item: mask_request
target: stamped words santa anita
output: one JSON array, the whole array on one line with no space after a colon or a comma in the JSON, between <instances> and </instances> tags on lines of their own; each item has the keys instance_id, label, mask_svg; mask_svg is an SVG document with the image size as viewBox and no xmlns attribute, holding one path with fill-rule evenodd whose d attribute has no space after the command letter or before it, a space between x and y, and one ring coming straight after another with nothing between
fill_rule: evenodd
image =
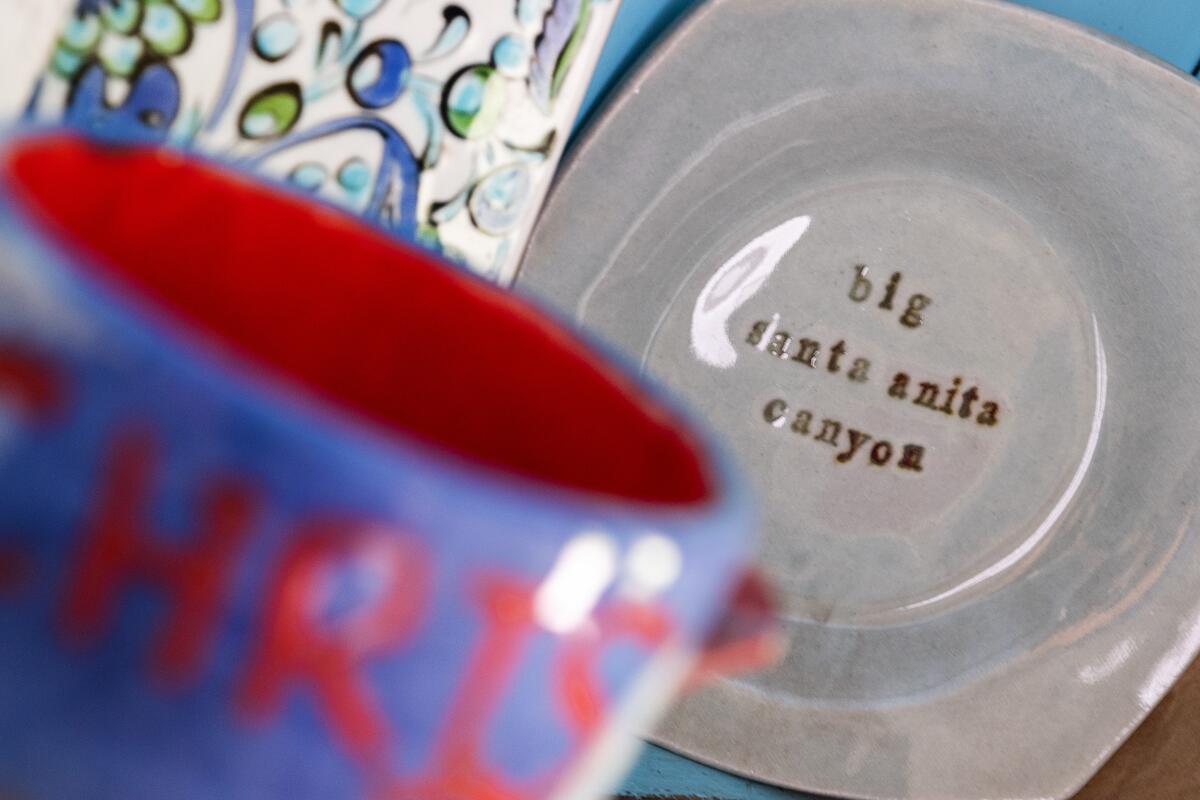
<instances>
[{"instance_id":1,"label":"stamped words santa anita","mask_svg":"<svg viewBox=\"0 0 1200 800\"><path fill-rule=\"evenodd\" d=\"M829 417L821 418L819 431L815 426L817 416L807 408L794 411L784 399L771 399L763 409L763 417L770 425L835 447L835 463L848 464L863 452L859 461L878 467L888 466L895 459L896 468L912 472L922 472L925 446L911 443L898 446ZM844 377L850 384L866 384L870 381L871 360L852 353L845 340L839 340L824 352L822 342L811 338L797 338L780 328L780 318L777 313L771 320L759 320L753 323L745 340L753 348L785 363ZM978 386L972 386L963 391L963 378L957 375L950 380L917 380L905 372L894 372L889 379L886 397L895 402L907 402L953 420L990 428L1000 424L1001 404L983 397ZM912 294L897 319L903 328L914 330L922 326L926 309L933 303L925 294ZM855 303L867 303L873 292L866 265L857 265L848 298ZM892 311L903 275L895 271L887 284L877 308L885 312Z\"/></svg>"}]
</instances>

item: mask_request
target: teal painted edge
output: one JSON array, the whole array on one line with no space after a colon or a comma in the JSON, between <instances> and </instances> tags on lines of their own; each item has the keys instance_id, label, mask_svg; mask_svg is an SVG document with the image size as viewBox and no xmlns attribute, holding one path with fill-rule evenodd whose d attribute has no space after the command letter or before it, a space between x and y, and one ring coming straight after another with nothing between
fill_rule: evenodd
<instances>
[{"instance_id":1,"label":"teal painted edge","mask_svg":"<svg viewBox=\"0 0 1200 800\"><path fill-rule=\"evenodd\" d=\"M1025 0L1025 5L1072 19L1127 41L1190 73L1200 68L1200 0ZM814 795L795 793L753 782L695 762L653 745L647 745L620 792L624 796L638 798L661 797L683 797L719 800L816 800ZM605 98L651 46L689 10L703 0L623 0L580 112L580 127L585 125Z\"/></svg>"},{"instance_id":2,"label":"teal painted edge","mask_svg":"<svg viewBox=\"0 0 1200 800\"><path fill-rule=\"evenodd\" d=\"M1200 63L1200 3L1195 0L1024 0L1023 4L1086 24L1114 36L1124 39L1187 72L1193 72ZM585 125L592 114L644 52L681 17L702 0L623 0L589 87L580 114L580 127Z\"/></svg>"},{"instance_id":3,"label":"teal painted edge","mask_svg":"<svg viewBox=\"0 0 1200 800\"><path fill-rule=\"evenodd\" d=\"M579 114L576 130L586 126L592 115L605 98L611 93L644 53L690 9L700 4L701 0L622 0L597 66L593 74Z\"/></svg>"},{"instance_id":4,"label":"teal painted edge","mask_svg":"<svg viewBox=\"0 0 1200 800\"><path fill-rule=\"evenodd\" d=\"M678 797L729 800L820 800L815 795L796 793L754 782L690 760L654 745L646 745L635 768L621 789L622 796L631 798Z\"/></svg>"},{"instance_id":5,"label":"teal painted edge","mask_svg":"<svg viewBox=\"0 0 1200 800\"><path fill-rule=\"evenodd\" d=\"M1077 21L1129 42L1189 73L1194 72L1200 59L1200 4L1192 0L1022 0L1022 4Z\"/></svg>"}]
</instances>

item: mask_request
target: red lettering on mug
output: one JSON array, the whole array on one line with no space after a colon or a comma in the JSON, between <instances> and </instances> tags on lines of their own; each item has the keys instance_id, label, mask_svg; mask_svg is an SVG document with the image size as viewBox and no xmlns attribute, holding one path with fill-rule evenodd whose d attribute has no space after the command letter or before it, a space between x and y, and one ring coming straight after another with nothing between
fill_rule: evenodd
<instances>
[{"instance_id":1,"label":"red lettering on mug","mask_svg":"<svg viewBox=\"0 0 1200 800\"><path fill-rule=\"evenodd\" d=\"M65 391L58 374L49 361L28 351L21 345L10 342L0 342L0 399L7 400L21 413L39 421L58 413L65 405ZM20 545L13 543L0 544L0 597L11 596L23 590L30 584L34 569L32 559Z\"/></svg>"},{"instance_id":2,"label":"red lettering on mug","mask_svg":"<svg viewBox=\"0 0 1200 800\"><path fill-rule=\"evenodd\" d=\"M61 625L68 638L86 645L100 638L113 621L121 594L135 583L156 587L166 598L169 609L159 628L152 655L152 669L158 676L178 685L193 677L201 666L227 601L227 579L254 516L255 498L245 484L225 478L214 479L205 489L200 505L198 528L187 545L168 544L147 527L151 490L158 462L155 441L146 433L125 432L116 436L108 458L101 463L101 480L96 503L84 525L80 552L61 607Z\"/></svg>"},{"instance_id":3,"label":"red lettering on mug","mask_svg":"<svg viewBox=\"0 0 1200 800\"><path fill-rule=\"evenodd\" d=\"M10 395L16 398L23 410L35 417L44 417L60 410L64 404L64 391L58 376L47 361L12 343L0 343L0 394Z\"/></svg>"},{"instance_id":4,"label":"red lettering on mug","mask_svg":"<svg viewBox=\"0 0 1200 800\"><path fill-rule=\"evenodd\" d=\"M518 800L542 795L541 786L519 787L512 785L499 773L489 769L481 751L487 737L489 723L494 719L516 672L525 646L537 629L533 613L534 587L515 579L493 576L482 579L476 595L483 616L484 630L474 645L456 695L439 734L430 768L418 779L392 785L384 796L396 800L415 798L454 798L458 800Z\"/></svg>"},{"instance_id":5,"label":"red lettering on mug","mask_svg":"<svg viewBox=\"0 0 1200 800\"><path fill-rule=\"evenodd\" d=\"M0 545L0 598L17 593L25 588L29 584L32 571L32 566L26 552L15 545Z\"/></svg>"},{"instance_id":6,"label":"red lettering on mug","mask_svg":"<svg viewBox=\"0 0 1200 800\"><path fill-rule=\"evenodd\" d=\"M565 641L555 672L556 688L562 709L575 731L582 738L594 733L601 724L608 702L594 670L607 648L620 641L633 640L650 650L664 643L672 632L672 625L665 611L654 604L619 603L600 611L595 629L580 632Z\"/></svg>"},{"instance_id":7,"label":"red lettering on mug","mask_svg":"<svg viewBox=\"0 0 1200 800\"><path fill-rule=\"evenodd\" d=\"M337 738L360 761L378 757L390 738L388 724L366 679L365 664L395 651L414 631L423 616L430 586L430 565L418 540L393 529L356 521L325 521L304 525L283 557L272 586L267 590L264 621L257 652L253 655L239 698L242 708L259 717L277 713L287 684L306 686L315 692ZM344 620L321 619L331 580L338 569L355 571L360 578L375 578L378 586L365 608L357 609Z\"/></svg>"}]
</instances>

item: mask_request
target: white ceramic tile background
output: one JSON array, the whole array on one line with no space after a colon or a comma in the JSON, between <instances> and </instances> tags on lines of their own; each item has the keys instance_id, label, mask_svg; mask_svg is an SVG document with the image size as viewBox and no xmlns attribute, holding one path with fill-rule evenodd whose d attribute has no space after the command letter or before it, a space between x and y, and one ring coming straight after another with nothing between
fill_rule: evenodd
<instances>
[{"instance_id":1,"label":"white ceramic tile background","mask_svg":"<svg viewBox=\"0 0 1200 800\"><path fill-rule=\"evenodd\" d=\"M29 90L45 61L45 56L53 41L57 27L73 0L0 0L0 18L5 22L0 27L0 77L0 116L8 120L18 114L28 98Z\"/></svg>"},{"instance_id":2,"label":"white ceramic tile background","mask_svg":"<svg viewBox=\"0 0 1200 800\"><path fill-rule=\"evenodd\" d=\"M68 117L102 131L195 147L292 183L399 233L431 244L497 282L509 283L566 141L619 0L79 0L72 15L69 1L0 0L6 19L20 21L4 28L6 83L0 109L11 115L23 108L39 71L42 77L32 109L44 121Z\"/></svg>"}]
</instances>

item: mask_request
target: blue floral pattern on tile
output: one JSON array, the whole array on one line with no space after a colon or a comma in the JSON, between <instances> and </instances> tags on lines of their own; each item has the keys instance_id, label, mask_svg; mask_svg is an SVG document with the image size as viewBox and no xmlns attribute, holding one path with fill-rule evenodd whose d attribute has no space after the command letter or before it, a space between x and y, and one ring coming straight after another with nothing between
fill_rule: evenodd
<instances>
[{"instance_id":1,"label":"blue floral pattern on tile","mask_svg":"<svg viewBox=\"0 0 1200 800\"><path fill-rule=\"evenodd\" d=\"M509 279L543 187L549 179L579 97L560 109L562 89L571 80L584 81L591 69L575 66L586 38L605 36L615 4L612 0L486 0L418 4L397 0L80 0L62 29L29 107L38 119L57 119L107 135L197 148L245 164L353 211L404 236L415 238L500 281Z\"/></svg>"}]
</instances>

